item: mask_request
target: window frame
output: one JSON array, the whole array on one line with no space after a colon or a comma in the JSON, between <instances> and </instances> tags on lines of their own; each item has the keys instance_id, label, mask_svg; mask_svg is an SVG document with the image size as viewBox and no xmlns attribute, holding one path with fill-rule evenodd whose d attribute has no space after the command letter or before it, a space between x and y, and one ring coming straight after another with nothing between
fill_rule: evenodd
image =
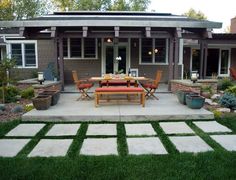
<instances>
[{"instance_id":1,"label":"window frame","mask_svg":"<svg viewBox=\"0 0 236 180\"><path fill-rule=\"evenodd\" d=\"M21 44L21 48L22 62L22 66L17 66L17 68L22 69L37 69L38 67L38 53L37 40L8 40L7 43L7 53L9 58L12 58L12 46L10 45L15 44ZM25 49L25 44L34 44L35 50L35 66L26 66Z\"/></svg>"},{"instance_id":2,"label":"window frame","mask_svg":"<svg viewBox=\"0 0 236 180\"><path fill-rule=\"evenodd\" d=\"M149 38L152 39L152 62L150 63L146 63L142 62L142 39L144 38L139 38L139 65L167 65L169 64L168 60L169 54L168 55L169 47L169 42L168 38ZM165 47L166 49L165 62L159 63L161 62L155 62L155 54L153 53L155 48L155 43L156 39L165 39L166 41L166 47Z\"/></svg>"},{"instance_id":3,"label":"window frame","mask_svg":"<svg viewBox=\"0 0 236 180\"><path fill-rule=\"evenodd\" d=\"M98 58L98 38L93 38L91 39L95 39L95 57L85 57L84 54L84 40L87 38L75 37L68 37L67 40L67 53L68 51L67 55L69 56L63 58L66 60L97 60ZM81 40L81 57L71 57L70 39L72 38L80 38Z\"/></svg>"},{"instance_id":4,"label":"window frame","mask_svg":"<svg viewBox=\"0 0 236 180\"><path fill-rule=\"evenodd\" d=\"M229 70L231 63L231 48L219 48L219 57L218 72L218 76L221 77L226 77L230 76L230 71ZM222 51L225 51L223 50L227 50L229 54L228 55L228 63L227 72L229 73L225 74L221 74L221 70L222 66L221 68L222 55Z\"/></svg>"}]
</instances>

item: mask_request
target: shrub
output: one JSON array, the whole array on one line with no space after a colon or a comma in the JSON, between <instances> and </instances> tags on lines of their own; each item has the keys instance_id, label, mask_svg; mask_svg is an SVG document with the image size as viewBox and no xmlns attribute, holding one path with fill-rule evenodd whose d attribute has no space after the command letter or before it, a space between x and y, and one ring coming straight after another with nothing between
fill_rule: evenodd
<instances>
[{"instance_id":1,"label":"shrub","mask_svg":"<svg viewBox=\"0 0 236 180\"><path fill-rule=\"evenodd\" d=\"M5 101L6 103L15 102L17 101L17 95L19 95L19 90L14 86L7 86L5 89ZM1 93L0 95L0 99L1 99L3 98ZM0 87L0 91L2 91L2 87Z\"/></svg>"},{"instance_id":2,"label":"shrub","mask_svg":"<svg viewBox=\"0 0 236 180\"><path fill-rule=\"evenodd\" d=\"M236 85L232 86L227 89L226 88L226 92L233 94L236 96Z\"/></svg>"},{"instance_id":3,"label":"shrub","mask_svg":"<svg viewBox=\"0 0 236 180\"><path fill-rule=\"evenodd\" d=\"M228 78L224 78L220 80L219 79L217 86L218 90L223 90L223 91L230 87L230 86L234 86L233 85L232 81Z\"/></svg>"},{"instance_id":4,"label":"shrub","mask_svg":"<svg viewBox=\"0 0 236 180\"><path fill-rule=\"evenodd\" d=\"M18 105L14 107L11 111L11 112L16 113L20 113L24 111L23 107L20 105Z\"/></svg>"},{"instance_id":5,"label":"shrub","mask_svg":"<svg viewBox=\"0 0 236 180\"><path fill-rule=\"evenodd\" d=\"M34 89L31 87L30 87L26 89L21 91L21 98L30 99L34 97Z\"/></svg>"},{"instance_id":6,"label":"shrub","mask_svg":"<svg viewBox=\"0 0 236 180\"><path fill-rule=\"evenodd\" d=\"M222 112L221 111L213 110L214 118L216 119L220 119L222 116Z\"/></svg>"},{"instance_id":7,"label":"shrub","mask_svg":"<svg viewBox=\"0 0 236 180\"><path fill-rule=\"evenodd\" d=\"M235 109L236 109L236 96L233 94L226 92L228 93L226 93L221 97L219 101L220 105L221 105L227 108L230 108L231 112Z\"/></svg>"},{"instance_id":8,"label":"shrub","mask_svg":"<svg viewBox=\"0 0 236 180\"><path fill-rule=\"evenodd\" d=\"M31 104L26 105L24 106L24 110L27 112L32 111L30 110L34 109L34 106Z\"/></svg>"}]
</instances>

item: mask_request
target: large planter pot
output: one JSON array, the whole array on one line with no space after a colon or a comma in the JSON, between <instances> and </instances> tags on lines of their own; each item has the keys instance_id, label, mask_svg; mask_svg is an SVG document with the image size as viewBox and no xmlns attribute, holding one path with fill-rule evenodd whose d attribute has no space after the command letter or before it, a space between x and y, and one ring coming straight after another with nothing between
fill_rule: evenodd
<instances>
[{"instance_id":1,"label":"large planter pot","mask_svg":"<svg viewBox=\"0 0 236 180\"><path fill-rule=\"evenodd\" d=\"M179 90L179 92L178 90L176 94L178 99L180 103L186 105L186 95L190 95L188 94L194 95L198 95L198 94L191 91L187 91Z\"/></svg>"},{"instance_id":2,"label":"large planter pot","mask_svg":"<svg viewBox=\"0 0 236 180\"><path fill-rule=\"evenodd\" d=\"M205 98L201 96L197 95L186 95L186 103L189 108L194 109L198 109L202 108L205 102Z\"/></svg>"},{"instance_id":3,"label":"large planter pot","mask_svg":"<svg viewBox=\"0 0 236 180\"><path fill-rule=\"evenodd\" d=\"M52 96L46 95L38 95L38 96L32 99L33 104L36 109L39 110L46 110L50 107L51 103Z\"/></svg>"},{"instance_id":4,"label":"large planter pot","mask_svg":"<svg viewBox=\"0 0 236 180\"><path fill-rule=\"evenodd\" d=\"M45 95L52 96L51 105L53 106L57 104L59 100L60 96L60 91L56 90L46 90L41 93L39 94L41 95Z\"/></svg>"}]
</instances>

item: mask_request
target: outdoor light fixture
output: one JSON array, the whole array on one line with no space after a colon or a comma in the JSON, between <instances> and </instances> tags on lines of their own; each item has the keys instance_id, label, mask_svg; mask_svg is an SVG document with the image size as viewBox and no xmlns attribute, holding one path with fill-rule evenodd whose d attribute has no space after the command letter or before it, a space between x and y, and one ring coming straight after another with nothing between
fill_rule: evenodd
<instances>
[{"instance_id":1,"label":"outdoor light fixture","mask_svg":"<svg viewBox=\"0 0 236 180\"><path fill-rule=\"evenodd\" d=\"M147 53L150 55L152 55L152 52L150 51Z\"/></svg>"},{"instance_id":2,"label":"outdoor light fixture","mask_svg":"<svg viewBox=\"0 0 236 180\"><path fill-rule=\"evenodd\" d=\"M111 43L112 41L109 37L107 40L108 43Z\"/></svg>"},{"instance_id":3,"label":"outdoor light fixture","mask_svg":"<svg viewBox=\"0 0 236 180\"><path fill-rule=\"evenodd\" d=\"M38 72L38 81L40 84L41 86L44 81L45 81L43 72Z\"/></svg>"},{"instance_id":4,"label":"outdoor light fixture","mask_svg":"<svg viewBox=\"0 0 236 180\"><path fill-rule=\"evenodd\" d=\"M158 53L158 49L154 49L154 52L157 53Z\"/></svg>"},{"instance_id":5,"label":"outdoor light fixture","mask_svg":"<svg viewBox=\"0 0 236 180\"><path fill-rule=\"evenodd\" d=\"M198 74L197 71L192 71L191 76L191 82L192 80L194 84L196 82L198 78Z\"/></svg>"}]
</instances>

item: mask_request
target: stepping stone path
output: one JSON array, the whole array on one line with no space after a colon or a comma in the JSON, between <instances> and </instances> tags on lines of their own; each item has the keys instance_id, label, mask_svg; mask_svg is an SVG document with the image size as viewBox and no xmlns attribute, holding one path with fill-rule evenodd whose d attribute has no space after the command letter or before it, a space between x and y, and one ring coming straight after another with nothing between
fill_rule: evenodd
<instances>
[{"instance_id":1,"label":"stepping stone path","mask_svg":"<svg viewBox=\"0 0 236 180\"><path fill-rule=\"evenodd\" d=\"M145 135L149 136L156 135L156 133L153 128L151 124L125 124L126 135L129 136L140 136Z\"/></svg>"},{"instance_id":2,"label":"stepping stone path","mask_svg":"<svg viewBox=\"0 0 236 180\"><path fill-rule=\"evenodd\" d=\"M168 154L168 152L166 150L158 137L146 137L142 138L127 138L128 152L130 154L138 155L145 154Z\"/></svg>"},{"instance_id":3,"label":"stepping stone path","mask_svg":"<svg viewBox=\"0 0 236 180\"><path fill-rule=\"evenodd\" d=\"M214 150L199 137L197 136L174 136L168 138L171 140L171 141L176 147L179 152L190 152L194 153L210 151Z\"/></svg>"},{"instance_id":4,"label":"stepping stone path","mask_svg":"<svg viewBox=\"0 0 236 180\"><path fill-rule=\"evenodd\" d=\"M23 148L31 139L0 139L0 156L3 157L13 157L17 155Z\"/></svg>"},{"instance_id":5,"label":"stepping stone path","mask_svg":"<svg viewBox=\"0 0 236 180\"><path fill-rule=\"evenodd\" d=\"M211 135L210 137L213 139L223 147L227 150L230 151L236 151L236 135Z\"/></svg>"},{"instance_id":6,"label":"stepping stone path","mask_svg":"<svg viewBox=\"0 0 236 180\"><path fill-rule=\"evenodd\" d=\"M66 155L69 148L73 140L71 139L43 139L39 141L39 142L34 148L28 156L29 157L34 157L38 156L43 157L49 157L64 156Z\"/></svg>"},{"instance_id":7,"label":"stepping stone path","mask_svg":"<svg viewBox=\"0 0 236 180\"><path fill-rule=\"evenodd\" d=\"M117 133L116 124L90 124L88 127L88 129L86 135L115 135L116 137Z\"/></svg>"},{"instance_id":8,"label":"stepping stone path","mask_svg":"<svg viewBox=\"0 0 236 180\"><path fill-rule=\"evenodd\" d=\"M46 135L47 136L72 136L77 134L79 127L80 129L80 124L55 124L48 132Z\"/></svg>"},{"instance_id":9,"label":"stepping stone path","mask_svg":"<svg viewBox=\"0 0 236 180\"><path fill-rule=\"evenodd\" d=\"M194 124L202 130L207 133L220 132L233 132L230 129L222 125L215 121L203 121L199 122L193 122Z\"/></svg>"},{"instance_id":10,"label":"stepping stone path","mask_svg":"<svg viewBox=\"0 0 236 180\"><path fill-rule=\"evenodd\" d=\"M93 155L97 156L102 155L118 155L117 146L117 139L115 138L88 138L84 140L80 153L80 154L85 155Z\"/></svg>"},{"instance_id":11,"label":"stepping stone path","mask_svg":"<svg viewBox=\"0 0 236 180\"><path fill-rule=\"evenodd\" d=\"M164 123L160 123L160 125L163 130L166 134L188 134L186 133L194 134L194 131L184 122L162 122Z\"/></svg>"},{"instance_id":12,"label":"stepping stone path","mask_svg":"<svg viewBox=\"0 0 236 180\"><path fill-rule=\"evenodd\" d=\"M6 136L27 136L31 137L36 135L45 125L46 124L42 124L36 123L38 124L34 123L36 124L20 124L9 132L9 133L6 134Z\"/></svg>"}]
</instances>

